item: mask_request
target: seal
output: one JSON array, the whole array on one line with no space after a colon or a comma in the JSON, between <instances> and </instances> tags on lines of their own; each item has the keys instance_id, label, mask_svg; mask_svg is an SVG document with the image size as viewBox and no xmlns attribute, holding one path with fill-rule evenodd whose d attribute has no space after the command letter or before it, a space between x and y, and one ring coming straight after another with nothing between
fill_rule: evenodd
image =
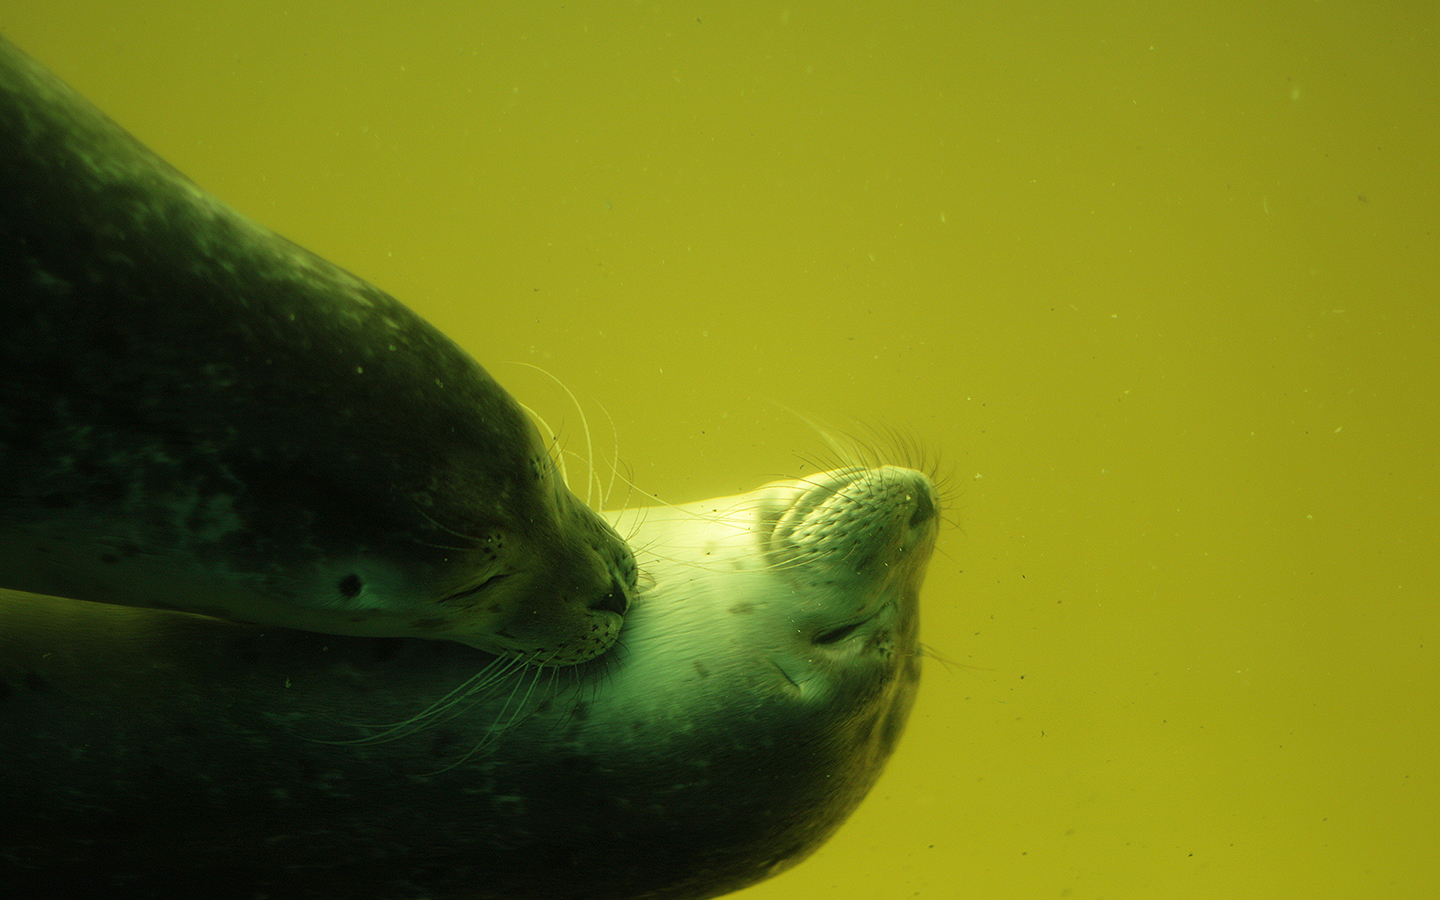
<instances>
[{"instance_id":1,"label":"seal","mask_svg":"<svg viewBox=\"0 0 1440 900\"><path fill-rule=\"evenodd\" d=\"M459 347L391 296L237 214L192 184L20 50L0 43L0 587L67 598L182 610L249 622L339 634L441 638L544 664L571 664L592 658L613 644L635 585L634 556L611 527L564 486L545 441L520 405Z\"/></svg>"},{"instance_id":2,"label":"seal","mask_svg":"<svg viewBox=\"0 0 1440 900\"><path fill-rule=\"evenodd\" d=\"M929 478L911 469L842 469L732 497L611 514L618 529L632 533L642 571L639 594L615 648L595 661L563 669L523 667L448 642L346 638L248 626L190 615L65 601L0 603L0 805L0 862L8 890L24 896L103 896L108 898L411 897L540 900L712 897L757 882L796 863L832 834L870 789L901 733L919 684L918 593L936 536L939 503Z\"/></svg>"}]
</instances>

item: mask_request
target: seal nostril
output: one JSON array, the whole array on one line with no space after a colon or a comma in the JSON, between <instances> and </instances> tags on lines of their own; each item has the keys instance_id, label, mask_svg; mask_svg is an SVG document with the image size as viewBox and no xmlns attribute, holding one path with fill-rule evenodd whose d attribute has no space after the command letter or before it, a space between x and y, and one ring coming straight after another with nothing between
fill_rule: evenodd
<instances>
[{"instance_id":1,"label":"seal nostril","mask_svg":"<svg viewBox=\"0 0 1440 900\"><path fill-rule=\"evenodd\" d=\"M595 601L590 604L589 609L612 612L623 616L628 607L628 595L620 581L616 578L612 583L609 590Z\"/></svg>"},{"instance_id":2,"label":"seal nostril","mask_svg":"<svg viewBox=\"0 0 1440 900\"><path fill-rule=\"evenodd\" d=\"M909 523L912 528L926 523L935 516L936 512L934 501L929 491L923 491L917 499L916 508L911 517Z\"/></svg>"}]
</instances>

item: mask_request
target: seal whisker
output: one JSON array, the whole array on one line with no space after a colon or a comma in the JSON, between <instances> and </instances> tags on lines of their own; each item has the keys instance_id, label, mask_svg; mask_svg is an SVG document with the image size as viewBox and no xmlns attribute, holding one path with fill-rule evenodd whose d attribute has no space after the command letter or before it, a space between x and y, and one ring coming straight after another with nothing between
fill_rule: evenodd
<instances>
[{"instance_id":1,"label":"seal whisker","mask_svg":"<svg viewBox=\"0 0 1440 900\"><path fill-rule=\"evenodd\" d=\"M592 437L584 410L573 392L563 381L543 368L529 363L517 362L516 365L524 366L539 372L549 378L566 393L580 418L586 446L585 458L589 464L591 474L586 478L587 488L585 495L586 503L593 506L595 500L590 493L590 488L593 484L594 468L593 462L594 456ZM565 476L565 481L569 484L569 479ZM551 434L558 437L552 429ZM532 415L538 416L531 410Z\"/></svg>"},{"instance_id":2,"label":"seal whisker","mask_svg":"<svg viewBox=\"0 0 1440 900\"><path fill-rule=\"evenodd\" d=\"M458 553L463 553L472 551L474 547L459 546L444 544L436 542L422 541L412 541L414 546L447 551Z\"/></svg>"},{"instance_id":3,"label":"seal whisker","mask_svg":"<svg viewBox=\"0 0 1440 900\"><path fill-rule=\"evenodd\" d=\"M767 485L746 495L606 515L614 530L631 532L642 576L623 625L605 653L563 668L573 646L529 636L511 643L508 661L447 644L323 642L297 632L265 634L220 621L143 611L132 621L78 602L53 618L29 603L0 605L0 631L53 689L10 705L0 745L12 783L0 799L26 813L41 809L64 826L38 835L58 850L37 883L64 888L79 869L97 884L122 877L148 894L174 896L175 872L215 894L240 877L285 896L301 893L318 877L349 879L381 894L514 897L590 896L598 883L613 896L696 896L745 886L810 851L860 803L901 736L929 647L917 647L921 583L939 525L934 491L920 472L888 467L870 474L845 470ZM153 854L128 824L157 822L180 852ZM102 704L125 709L132 719L116 741L110 722L89 713ZM108 839L139 850L94 861L93 846ZM560 857L523 852L558 833ZM157 806L153 786L156 766L175 789ZM244 853L257 839L267 842L265 855ZM783 775L750 783L756 771ZM92 778L99 766L121 777ZM14 841L12 855L34 844Z\"/></svg>"},{"instance_id":4,"label":"seal whisker","mask_svg":"<svg viewBox=\"0 0 1440 900\"><path fill-rule=\"evenodd\" d=\"M513 728L533 707L530 701L542 679L546 678L545 669L553 667L532 664L529 668L534 670L533 675L522 671L503 702L481 739L462 755L439 769L426 774L432 776L445 773L463 764L485 749L494 744L498 737ZM521 692L523 687L523 692L517 703L516 694ZM508 710L508 718L502 725L501 720L505 718Z\"/></svg>"},{"instance_id":5,"label":"seal whisker","mask_svg":"<svg viewBox=\"0 0 1440 900\"><path fill-rule=\"evenodd\" d=\"M814 428L830 448L830 454L808 454L800 456L801 461L818 470L849 468L877 469L884 465L899 465L923 472L930 478L942 498L948 499L947 484L953 474L949 468L942 468L941 458L931 453L924 444L912 435L890 426L860 426L877 433L869 439L823 426L800 414L787 410Z\"/></svg>"},{"instance_id":6,"label":"seal whisker","mask_svg":"<svg viewBox=\"0 0 1440 900\"><path fill-rule=\"evenodd\" d=\"M463 702L473 698L477 702L488 698L475 696L480 692L502 681L515 670L523 670L529 667L523 659L511 658L496 658L475 674L417 713L403 720L383 725L368 724L357 722L340 722L349 727L364 728L374 732L361 737L341 740L328 740L312 738L315 742L336 745L364 745L390 742L424 730L461 712L457 707Z\"/></svg>"},{"instance_id":7,"label":"seal whisker","mask_svg":"<svg viewBox=\"0 0 1440 900\"><path fill-rule=\"evenodd\" d=\"M621 475L619 463L611 462L611 479L605 502L601 509L626 509L632 506L631 501L637 492L642 493L629 475ZM617 476L624 485L626 489L623 502L617 503L611 503Z\"/></svg>"},{"instance_id":8,"label":"seal whisker","mask_svg":"<svg viewBox=\"0 0 1440 900\"><path fill-rule=\"evenodd\" d=\"M11 809L0 843L11 891L36 896L302 895L328 883L380 896L697 897L737 891L804 858L855 809L899 739L919 681L918 596L938 527L934 489L921 473L879 466L876 449L831 438L842 471L777 482L740 496L600 516L568 488L564 442L454 343L387 294L223 207L0 38L0 257L0 448L0 586L77 597L0 600L5 706L0 721L0 808ZM588 491L606 500L633 471L599 472L586 413L580 404ZM641 560L617 534L630 526Z\"/></svg>"},{"instance_id":9,"label":"seal whisker","mask_svg":"<svg viewBox=\"0 0 1440 900\"><path fill-rule=\"evenodd\" d=\"M569 481L563 458L563 452L559 446L559 435L535 409L520 401L521 407L542 429L549 436L546 445L547 454L558 469L561 481L568 485Z\"/></svg>"},{"instance_id":10,"label":"seal whisker","mask_svg":"<svg viewBox=\"0 0 1440 900\"><path fill-rule=\"evenodd\" d=\"M395 298L239 214L199 188L17 48L0 38L0 299L0 498L0 587L129 607L175 609L240 622L341 635L451 640L507 656L533 645L568 646L572 665L604 652L620 626L633 565L623 540L563 482L563 455L547 445L534 419L469 353ZM456 586L473 583L484 559L525 563L529 577L484 604L446 605ZM510 642L497 634L528 614L524 636ZM588 420L577 403L592 460ZM592 464L591 495L601 488Z\"/></svg>"},{"instance_id":11,"label":"seal whisker","mask_svg":"<svg viewBox=\"0 0 1440 900\"><path fill-rule=\"evenodd\" d=\"M417 503L415 504L416 511L437 529L452 535L468 543L462 546L452 546L443 544L420 541L413 541L418 546L424 546L456 552L466 552L473 551L476 545L485 539L484 535L472 535L461 532L443 524L430 515Z\"/></svg>"},{"instance_id":12,"label":"seal whisker","mask_svg":"<svg viewBox=\"0 0 1440 900\"><path fill-rule=\"evenodd\" d=\"M586 480L585 503L592 505L597 505L594 497L600 497L599 506L604 507L603 497L605 492L600 484L599 473L595 470L594 461L581 456L578 452L563 448L560 453L570 456L586 465L587 473Z\"/></svg>"},{"instance_id":13,"label":"seal whisker","mask_svg":"<svg viewBox=\"0 0 1440 900\"><path fill-rule=\"evenodd\" d=\"M597 404L609 423L613 441L611 457L609 481L602 490L599 507L603 509L609 506L614 489L616 476L618 472L616 462L619 458L619 442L618 431L613 418L603 404Z\"/></svg>"},{"instance_id":14,"label":"seal whisker","mask_svg":"<svg viewBox=\"0 0 1440 900\"><path fill-rule=\"evenodd\" d=\"M643 495L647 503L653 503L657 507L683 512L688 515L694 515L693 511L689 509L687 505L675 503L665 500L658 495L645 490L632 479L627 476L620 475L621 478L631 490L631 494L627 494L627 501L635 492ZM625 512L639 512L647 510L653 507L641 507L637 509L630 509L627 502ZM616 475L620 474L616 469Z\"/></svg>"}]
</instances>

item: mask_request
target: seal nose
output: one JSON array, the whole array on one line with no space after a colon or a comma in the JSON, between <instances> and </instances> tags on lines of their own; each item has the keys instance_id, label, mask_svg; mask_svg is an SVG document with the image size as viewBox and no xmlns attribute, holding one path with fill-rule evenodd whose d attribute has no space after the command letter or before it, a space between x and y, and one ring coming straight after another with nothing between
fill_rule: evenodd
<instances>
[{"instance_id":1,"label":"seal nose","mask_svg":"<svg viewBox=\"0 0 1440 900\"><path fill-rule=\"evenodd\" d=\"M931 491L925 490L919 492L916 502L916 507L909 521L910 527L917 527L925 524L937 514L935 503Z\"/></svg>"},{"instance_id":2,"label":"seal nose","mask_svg":"<svg viewBox=\"0 0 1440 900\"><path fill-rule=\"evenodd\" d=\"M621 581L617 578L612 580L609 590L603 594L589 605L589 609L610 612L623 616L628 608L629 600L628 593Z\"/></svg>"}]
</instances>

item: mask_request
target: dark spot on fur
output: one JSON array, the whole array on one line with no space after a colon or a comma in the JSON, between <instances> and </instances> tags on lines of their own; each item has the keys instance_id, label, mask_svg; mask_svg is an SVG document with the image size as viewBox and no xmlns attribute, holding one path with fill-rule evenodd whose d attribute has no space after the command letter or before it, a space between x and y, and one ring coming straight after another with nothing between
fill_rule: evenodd
<instances>
[{"instance_id":1,"label":"dark spot on fur","mask_svg":"<svg viewBox=\"0 0 1440 900\"><path fill-rule=\"evenodd\" d=\"M749 614L754 611L753 603L745 602L733 604L727 611L733 615L740 615Z\"/></svg>"},{"instance_id":2,"label":"dark spot on fur","mask_svg":"<svg viewBox=\"0 0 1440 900\"><path fill-rule=\"evenodd\" d=\"M318 772L313 761L304 757L300 757L296 762L299 769L300 776L298 780L302 784L312 784L316 782L318 778Z\"/></svg>"},{"instance_id":3,"label":"dark spot on fur","mask_svg":"<svg viewBox=\"0 0 1440 900\"><path fill-rule=\"evenodd\" d=\"M897 744L905 724L906 716L903 707L893 704L885 713L880 726L879 749L882 754L889 754Z\"/></svg>"},{"instance_id":4,"label":"dark spot on fur","mask_svg":"<svg viewBox=\"0 0 1440 900\"><path fill-rule=\"evenodd\" d=\"M449 620L439 617L423 617L411 621L412 627L418 630L429 631L436 631L441 630L449 624Z\"/></svg>"},{"instance_id":5,"label":"dark spot on fur","mask_svg":"<svg viewBox=\"0 0 1440 900\"><path fill-rule=\"evenodd\" d=\"M432 758L441 759L447 758L460 747L460 736L458 731L453 728L445 727L437 730L428 750Z\"/></svg>"},{"instance_id":6,"label":"dark spot on fur","mask_svg":"<svg viewBox=\"0 0 1440 900\"><path fill-rule=\"evenodd\" d=\"M578 755L564 758L560 763L566 770L582 774L589 774L595 772L598 767L594 758L590 756L584 756Z\"/></svg>"},{"instance_id":7,"label":"dark spot on fur","mask_svg":"<svg viewBox=\"0 0 1440 900\"><path fill-rule=\"evenodd\" d=\"M241 662L248 664L253 663L260 658L260 654L257 650L255 644L255 637L247 635L245 639L239 640L235 643L232 651L232 655Z\"/></svg>"},{"instance_id":8,"label":"dark spot on fur","mask_svg":"<svg viewBox=\"0 0 1440 900\"><path fill-rule=\"evenodd\" d=\"M388 662L398 654L402 645L402 640L398 638L381 638L374 641L372 645L372 658L378 662Z\"/></svg>"},{"instance_id":9,"label":"dark spot on fur","mask_svg":"<svg viewBox=\"0 0 1440 900\"><path fill-rule=\"evenodd\" d=\"M708 678L710 674L708 669L701 661L697 660L692 663L692 666L700 678Z\"/></svg>"},{"instance_id":10,"label":"dark spot on fur","mask_svg":"<svg viewBox=\"0 0 1440 900\"><path fill-rule=\"evenodd\" d=\"M113 565L121 561L117 555L110 553L100 555L100 561L107 565Z\"/></svg>"},{"instance_id":11,"label":"dark spot on fur","mask_svg":"<svg viewBox=\"0 0 1440 900\"><path fill-rule=\"evenodd\" d=\"M38 673L32 671L26 674L26 685L28 689L35 693L41 693L46 692L49 688L48 682Z\"/></svg>"},{"instance_id":12,"label":"dark spot on fur","mask_svg":"<svg viewBox=\"0 0 1440 900\"><path fill-rule=\"evenodd\" d=\"M348 599L352 599L360 594L363 585L361 580L357 575L352 573L341 578L338 584L338 588L341 594Z\"/></svg>"},{"instance_id":13,"label":"dark spot on fur","mask_svg":"<svg viewBox=\"0 0 1440 900\"><path fill-rule=\"evenodd\" d=\"M523 815L526 810L524 798L510 796L492 798L490 806L492 814L498 817L514 817Z\"/></svg>"},{"instance_id":14,"label":"dark spot on fur","mask_svg":"<svg viewBox=\"0 0 1440 900\"><path fill-rule=\"evenodd\" d=\"M588 702L581 701L576 703L571 711L571 718L580 721L585 721L589 718Z\"/></svg>"}]
</instances>

